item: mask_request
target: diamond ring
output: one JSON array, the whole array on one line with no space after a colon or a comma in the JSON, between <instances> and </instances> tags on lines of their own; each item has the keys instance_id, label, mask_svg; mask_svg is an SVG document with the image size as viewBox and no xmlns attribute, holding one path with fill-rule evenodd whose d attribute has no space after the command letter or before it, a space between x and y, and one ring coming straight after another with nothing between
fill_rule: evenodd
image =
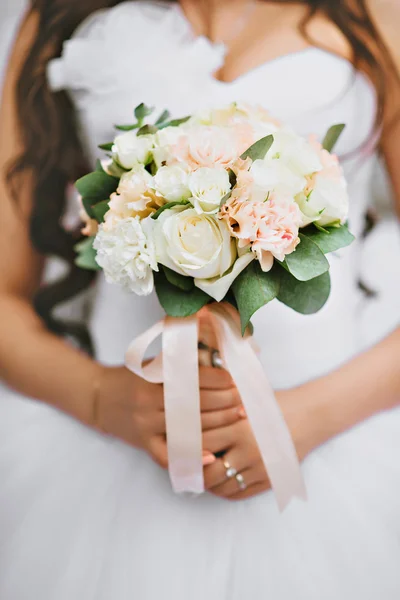
<instances>
[{"instance_id":1,"label":"diamond ring","mask_svg":"<svg viewBox=\"0 0 400 600\"><path fill-rule=\"evenodd\" d=\"M235 476L236 480L241 491L245 490L247 487L243 475L239 473L238 472Z\"/></svg>"},{"instance_id":2,"label":"diamond ring","mask_svg":"<svg viewBox=\"0 0 400 600\"><path fill-rule=\"evenodd\" d=\"M226 475L228 479L230 479L237 476L238 472L233 466L231 466L229 462L225 461L224 460L223 464L226 471Z\"/></svg>"}]
</instances>

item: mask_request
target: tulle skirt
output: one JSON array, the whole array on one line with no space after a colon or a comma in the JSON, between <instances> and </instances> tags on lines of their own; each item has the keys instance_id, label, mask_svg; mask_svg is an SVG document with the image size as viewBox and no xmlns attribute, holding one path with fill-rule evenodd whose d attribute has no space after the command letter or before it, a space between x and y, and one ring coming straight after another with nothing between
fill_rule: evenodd
<instances>
[{"instance_id":1,"label":"tulle skirt","mask_svg":"<svg viewBox=\"0 0 400 600\"><path fill-rule=\"evenodd\" d=\"M227 600L398 600L400 594L400 409L381 414L315 451L302 465L310 498L307 504L296 500L283 514L279 514L273 495L268 493L252 499L234 503L207 495L196 497L177 496L172 493L167 475L143 453L88 429L49 407L0 389L0 600Z\"/></svg>"}]
</instances>

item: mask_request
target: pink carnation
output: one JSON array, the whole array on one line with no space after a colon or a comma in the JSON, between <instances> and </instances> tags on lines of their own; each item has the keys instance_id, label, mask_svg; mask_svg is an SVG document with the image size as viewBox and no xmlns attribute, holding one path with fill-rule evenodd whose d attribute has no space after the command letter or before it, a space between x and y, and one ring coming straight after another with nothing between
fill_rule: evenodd
<instances>
[{"instance_id":1,"label":"pink carnation","mask_svg":"<svg viewBox=\"0 0 400 600\"><path fill-rule=\"evenodd\" d=\"M294 251L299 242L298 231L301 221L301 214L298 206L290 197L271 195L267 201L259 202L248 200L233 200L221 208L220 217L226 221L233 237L237 238L239 247L250 246L260 263L262 270L266 272L272 269L274 258L283 261L286 255Z\"/></svg>"}]
</instances>

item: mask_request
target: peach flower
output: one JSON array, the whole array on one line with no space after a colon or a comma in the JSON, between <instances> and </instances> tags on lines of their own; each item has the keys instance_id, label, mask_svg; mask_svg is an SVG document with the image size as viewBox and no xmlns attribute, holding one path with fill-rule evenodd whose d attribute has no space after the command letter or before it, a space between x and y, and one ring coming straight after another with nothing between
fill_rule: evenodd
<instances>
[{"instance_id":1,"label":"peach flower","mask_svg":"<svg viewBox=\"0 0 400 600\"><path fill-rule=\"evenodd\" d=\"M271 194L268 200L264 202L235 200L228 203L221 209L220 217L226 221L233 237L238 238L238 248L249 246L259 260L262 270L266 272L272 269L274 258L283 261L286 255L292 253L299 243L298 231L301 221L301 214L299 208L292 198L280 195Z\"/></svg>"},{"instance_id":2,"label":"peach flower","mask_svg":"<svg viewBox=\"0 0 400 600\"><path fill-rule=\"evenodd\" d=\"M230 168L233 163L254 141L254 137L251 127L245 124L240 124L234 127L202 126L192 128L184 135L179 138L177 144L171 148L175 161L186 163L190 169L195 170L202 167L211 167L220 166L226 168Z\"/></svg>"}]
</instances>

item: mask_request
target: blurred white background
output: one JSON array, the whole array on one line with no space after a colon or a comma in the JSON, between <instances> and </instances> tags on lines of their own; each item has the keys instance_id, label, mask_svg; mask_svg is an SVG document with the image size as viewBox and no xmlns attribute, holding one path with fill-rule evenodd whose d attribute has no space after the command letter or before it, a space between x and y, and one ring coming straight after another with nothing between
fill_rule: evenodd
<instances>
[{"instance_id":1,"label":"blurred white background","mask_svg":"<svg viewBox=\"0 0 400 600\"><path fill-rule=\"evenodd\" d=\"M27 4L27 0L0 0L0 80L1 82L5 66L10 44L15 34L20 19L23 14L25 7Z\"/></svg>"}]
</instances>

